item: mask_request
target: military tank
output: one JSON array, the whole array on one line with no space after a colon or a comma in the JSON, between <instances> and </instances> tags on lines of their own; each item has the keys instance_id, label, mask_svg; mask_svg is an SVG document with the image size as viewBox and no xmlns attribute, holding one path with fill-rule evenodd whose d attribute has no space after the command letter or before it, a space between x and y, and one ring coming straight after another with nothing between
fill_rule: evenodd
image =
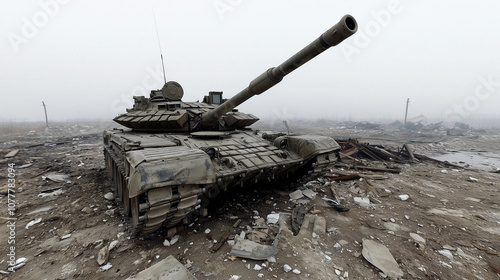
<instances>
[{"instance_id":1,"label":"military tank","mask_svg":"<svg viewBox=\"0 0 500 280\"><path fill-rule=\"evenodd\" d=\"M307 46L278 66L269 69L250 82L246 88L229 99L224 99L222 92L212 91L199 102L182 102L183 89L178 82L168 81L160 90L152 90L149 97L134 96L134 106L113 120L128 128L103 131L104 149L106 165L115 190L116 198L122 206L123 214L131 218L131 227L135 235L144 236L163 228L175 228L189 213L195 213L206 207L210 199L232 187L248 187L263 181L277 180L296 173L319 169L337 160L340 147L332 138L318 135L297 135L281 132L263 132L247 128L258 120L256 116L238 111L235 107L252 97L261 94L281 81L286 75L329 48L338 44L357 31L357 23L351 15L345 15L340 21Z\"/></svg>"}]
</instances>

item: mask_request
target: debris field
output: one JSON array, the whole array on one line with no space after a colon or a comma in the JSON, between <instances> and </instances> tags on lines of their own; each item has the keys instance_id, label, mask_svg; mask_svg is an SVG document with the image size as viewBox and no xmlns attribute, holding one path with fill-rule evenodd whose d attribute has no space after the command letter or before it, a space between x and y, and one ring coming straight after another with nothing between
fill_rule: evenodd
<instances>
[{"instance_id":1,"label":"debris field","mask_svg":"<svg viewBox=\"0 0 500 280\"><path fill-rule=\"evenodd\" d=\"M341 160L323 172L289 180L258 185L250 189L234 189L212 200L206 212L173 229L163 229L144 238L135 238L128 230L129 220L122 216L115 200L104 163L102 143L103 124L63 124L42 130L0 137L0 159L4 171L0 174L1 234L0 279L385 279L498 279L500 271L500 225L499 173L496 165L487 162L478 167L459 162L438 161L435 156L451 152L498 153L499 133L494 131L452 130L398 130L365 124L353 127L309 126L308 130L334 137L342 147ZM16 202L12 216L8 211L9 199ZM10 173L15 174L15 188L9 188ZM15 246L14 263L8 254L12 254L11 246ZM9 163L13 169L8 173Z\"/></svg>"}]
</instances>

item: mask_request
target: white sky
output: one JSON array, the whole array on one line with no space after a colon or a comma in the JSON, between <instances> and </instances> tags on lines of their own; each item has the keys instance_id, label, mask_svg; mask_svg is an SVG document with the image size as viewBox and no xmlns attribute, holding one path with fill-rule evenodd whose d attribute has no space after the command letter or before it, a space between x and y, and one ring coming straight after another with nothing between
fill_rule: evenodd
<instances>
[{"instance_id":1,"label":"white sky","mask_svg":"<svg viewBox=\"0 0 500 280\"><path fill-rule=\"evenodd\" d=\"M0 4L1 112L0 121L44 121L42 101L46 102L50 120L59 121L86 120L110 120L132 105L132 95L147 94L152 89L161 88L163 81L153 11L156 17L167 73L167 80L175 80L183 86L185 93L183 101L201 100L210 90L223 90L227 99L245 88L251 80L269 68L278 65L339 21L344 14L353 14L359 25L358 33L332 49L328 50L286 77L279 85L239 106L240 110L264 118L325 118L377 121L403 119L406 99L410 98L409 118L422 114L430 118L466 121L470 118L500 117L500 2L492 0L474 1L455 0L427 1L352 1L234 0L146 1L48 0L32 1L2 0Z\"/></svg>"}]
</instances>

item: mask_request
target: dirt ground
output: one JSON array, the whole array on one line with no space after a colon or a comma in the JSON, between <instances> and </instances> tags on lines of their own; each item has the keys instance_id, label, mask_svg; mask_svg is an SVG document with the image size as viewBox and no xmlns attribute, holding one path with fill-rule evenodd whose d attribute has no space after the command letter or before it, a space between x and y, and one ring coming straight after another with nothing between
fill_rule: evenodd
<instances>
[{"instance_id":1,"label":"dirt ground","mask_svg":"<svg viewBox=\"0 0 500 280\"><path fill-rule=\"evenodd\" d=\"M389 165L401 168L401 173L362 172L364 179L333 181L326 177L308 178L291 182L257 186L253 189L237 190L218 196L210 205L208 215L178 230L179 241L171 246L164 246L164 240L170 240L165 229L143 239L132 238L127 229L128 221L120 215L116 202L105 198L111 187L105 168L102 144L102 131L113 124L64 124L40 130L0 136L0 185L3 192L0 196L0 252L0 279L123 279L132 276L171 255L181 262L199 279L383 279L381 271L365 259L362 253L364 239L375 241L386 246L404 274L402 279L500 279L494 269L500 268L500 204L498 167L500 131L468 132L461 136L449 136L443 131L419 132L388 129L364 130L326 125L308 126L299 130L332 136L336 139L356 138L361 141L393 148L409 142L417 153L432 156L452 153L468 155L458 165L465 166L470 155L484 156L480 164L461 168L430 162ZM235 236L244 231L252 231L258 218L266 218L269 213L281 213L284 222L296 204L288 194L304 186L316 192L316 198L305 200L314 212L310 217L322 217L326 222L326 232L318 232L306 226L297 237L291 233L286 222L282 223L277 253L274 260L262 261L230 257L231 245L226 243L214 254L209 250L226 230ZM337 212L321 198L332 198L330 187L335 189L341 201L351 209L346 212ZM114 242L109 254L107 270L97 262L99 251ZM16 259L26 258L25 265L6 275L13 251ZM6 196L9 174L15 173L15 197ZM56 173L69 175L59 183L48 178ZM369 204L354 204L354 197L368 198ZM3 158L7 153L17 149L21 150L13 158ZM15 212L9 213L9 198L15 201ZM383 163L367 160L369 165L384 167ZM8 164L15 164L14 172L8 172ZM285 264L296 271L284 272ZM242 220L238 227L232 227L237 219ZM207 238L208 228L212 239Z\"/></svg>"}]
</instances>

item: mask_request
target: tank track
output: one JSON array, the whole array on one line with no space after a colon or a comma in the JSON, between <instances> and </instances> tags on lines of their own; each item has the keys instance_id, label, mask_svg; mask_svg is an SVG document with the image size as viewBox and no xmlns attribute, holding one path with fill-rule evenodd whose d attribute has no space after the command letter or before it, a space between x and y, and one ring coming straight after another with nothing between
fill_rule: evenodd
<instances>
[{"instance_id":1,"label":"tank track","mask_svg":"<svg viewBox=\"0 0 500 280\"><path fill-rule=\"evenodd\" d=\"M111 148L105 146L104 153L108 174L111 180L117 203L120 207L121 214L125 217L128 222L129 228L133 236L142 237L154 232L164 226L168 228L174 227L199 205L201 201L198 199L198 195L203 191L198 185L182 186L171 186L149 191L133 198L129 198L127 185L128 180L125 174L124 163Z\"/></svg>"},{"instance_id":2,"label":"tank track","mask_svg":"<svg viewBox=\"0 0 500 280\"><path fill-rule=\"evenodd\" d=\"M205 190L197 185L182 186L176 185L151 190L136 197L129 198L127 184L128 186L128 180L125 173L125 164L121 158L115 152L111 147L105 147L104 152L107 169L113 188L115 195L115 199L132 235L138 237L142 237L154 232L162 227L171 228L175 226L200 205L201 201L198 197ZM323 153L316 157L313 167L305 177L311 178L315 176L321 176L333 163ZM329 157L334 156L330 152ZM334 155L336 156L338 161L338 155Z\"/></svg>"}]
</instances>

